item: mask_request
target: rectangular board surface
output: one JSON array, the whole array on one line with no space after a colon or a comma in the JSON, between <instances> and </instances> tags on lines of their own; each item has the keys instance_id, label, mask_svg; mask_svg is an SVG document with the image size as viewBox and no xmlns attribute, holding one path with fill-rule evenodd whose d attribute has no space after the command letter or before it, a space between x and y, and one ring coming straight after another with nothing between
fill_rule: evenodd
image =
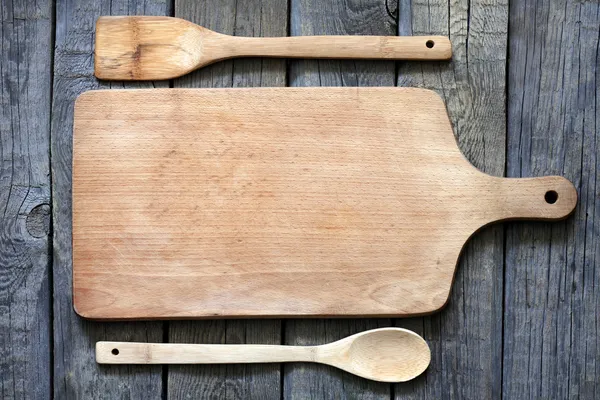
<instances>
[{"instance_id":1,"label":"rectangular board surface","mask_svg":"<svg viewBox=\"0 0 600 400\"><path fill-rule=\"evenodd\" d=\"M471 234L490 221L528 216L543 218L554 217L557 209L546 208L542 198L549 182L526 181L522 191L510 180L487 176L471 166L458 149L442 100L432 91L401 88L266 88L258 89L221 89L94 91L80 95L75 108L73 172L73 277L75 309L84 317L103 319L131 319L305 316L402 316L434 312L446 303L460 251ZM571 193L558 182L560 196Z\"/></svg>"}]
</instances>

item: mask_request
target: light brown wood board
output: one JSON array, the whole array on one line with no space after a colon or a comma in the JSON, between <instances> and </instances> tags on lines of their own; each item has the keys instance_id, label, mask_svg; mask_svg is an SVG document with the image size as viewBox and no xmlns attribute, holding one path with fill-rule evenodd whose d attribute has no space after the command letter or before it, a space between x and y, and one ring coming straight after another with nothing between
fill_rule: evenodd
<instances>
[{"instance_id":1,"label":"light brown wood board","mask_svg":"<svg viewBox=\"0 0 600 400\"><path fill-rule=\"evenodd\" d=\"M461 249L472 234L490 222L512 219L561 220L573 211L578 197L571 182L559 176L514 179L488 176L471 165L459 150L442 100L433 91L409 88L256 88L252 89L175 89L88 91L79 97L75 105L73 171L73 280L75 309L81 316L97 319L145 319L243 317L406 316L432 313L446 304Z\"/></svg>"}]
</instances>

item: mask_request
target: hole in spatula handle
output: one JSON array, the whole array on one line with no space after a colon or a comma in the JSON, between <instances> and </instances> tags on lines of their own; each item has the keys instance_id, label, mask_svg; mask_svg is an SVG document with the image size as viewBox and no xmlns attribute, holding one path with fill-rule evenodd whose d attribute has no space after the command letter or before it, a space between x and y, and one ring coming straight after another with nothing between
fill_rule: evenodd
<instances>
[{"instance_id":1,"label":"hole in spatula handle","mask_svg":"<svg viewBox=\"0 0 600 400\"><path fill-rule=\"evenodd\" d=\"M117 355L119 354L119 350L117 348L113 348L111 352L112 354L116 356Z\"/></svg>"}]
</instances>

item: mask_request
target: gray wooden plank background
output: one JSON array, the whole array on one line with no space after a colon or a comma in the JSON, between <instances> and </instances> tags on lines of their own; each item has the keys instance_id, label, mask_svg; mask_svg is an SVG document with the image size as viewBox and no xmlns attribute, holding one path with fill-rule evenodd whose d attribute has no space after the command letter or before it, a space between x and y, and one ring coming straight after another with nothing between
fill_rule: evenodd
<instances>
[{"instance_id":1,"label":"gray wooden plank background","mask_svg":"<svg viewBox=\"0 0 600 400\"><path fill-rule=\"evenodd\" d=\"M339 0L325 2L318 0L292 0L290 12L290 36L307 35L396 35L396 26L394 20L387 14L384 0L347 2ZM390 385L358 378L329 366L297 363L284 365L283 392L285 398L303 399L309 396L319 398L345 398L378 399L390 398L391 390ZM394 86L395 72L395 62L342 60L292 60L289 64L289 86ZM391 324L389 320L369 319L327 319L323 320L307 319L284 320L284 343L292 345L310 345L330 342L361 331Z\"/></svg>"},{"instance_id":2,"label":"gray wooden plank background","mask_svg":"<svg viewBox=\"0 0 600 400\"><path fill-rule=\"evenodd\" d=\"M505 375L503 393L507 398L573 398L592 399L600 397L600 195L596 181L599 176L600 93L600 3L596 1L578 2L561 0L536 2L536 8L524 2L511 6L510 18L511 33L509 41L509 83L507 169L508 176L564 175L576 185L579 195L579 203L574 216L564 222L556 224L536 224L518 223L507 225L505 275L505 315L503 363Z\"/></svg>"},{"instance_id":3,"label":"gray wooden plank background","mask_svg":"<svg viewBox=\"0 0 600 400\"><path fill-rule=\"evenodd\" d=\"M503 0L473 1L469 3L453 0L428 0L421 2L401 0L399 30L400 35L423 35L431 33L449 36L453 45L453 60L448 63L401 63L398 75L398 86L423 87L435 90L445 100L458 142L462 151L472 164L491 175L503 176L505 166L505 141L506 51L508 23L508 4ZM419 326L415 331L423 335L432 346L432 369L413 386L396 385L396 398L450 398L463 399L500 397L502 377L502 303L504 244L502 224L484 228L474 236L463 250L448 305L441 313L415 321L398 320L396 325L408 328Z\"/></svg>"},{"instance_id":4,"label":"gray wooden plank background","mask_svg":"<svg viewBox=\"0 0 600 400\"><path fill-rule=\"evenodd\" d=\"M58 399L85 398L123 398L146 399L161 398L163 391L162 367L158 366L147 367L133 366L100 366L95 363L94 346L97 340L113 340L118 337L131 341L163 341L163 328L161 322L109 323L99 323L81 319L73 312L71 271L72 267L71 238L71 177L73 104L78 95L87 90L126 86L118 83L99 82L93 75L93 45L95 21L101 15L113 14L118 15L127 14L164 15L170 13L170 4L162 0L136 1L85 0L76 2L60 1L56 3L56 19L51 133L52 208L53 230L53 297L54 313L53 324L54 342L53 383L54 397ZM126 87L152 87L160 84L127 84Z\"/></svg>"},{"instance_id":5,"label":"gray wooden plank background","mask_svg":"<svg viewBox=\"0 0 600 400\"><path fill-rule=\"evenodd\" d=\"M1 398L45 398L51 391L52 385L50 372L52 355L51 310L52 303L50 253L50 181L49 160L52 53L51 42L52 22L52 6L50 0L42 0L35 3L16 3L5 1L0 2L0 157L0 394Z\"/></svg>"},{"instance_id":6,"label":"gray wooden plank background","mask_svg":"<svg viewBox=\"0 0 600 400\"><path fill-rule=\"evenodd\" d=\"M170 366L168 373L168 399L188 398L226 398L266 400L280 398L280 366L276 364L260 364L256 365L186 366ZM230 0L219 2L195 2L175 0L175 15L216 31L232 35L251 36L287 36L287 3L282 0L257 0L249 2ZM169 341L177 343L218 343L239 344L246 343L279 344L281 340L281 321L277 320L220 320L216 321L169 321ZM174 87L239 87L286 86L286 60L237 59L211 65L174 81Z\"/></svg>"},{"instance_id":7,"label":"gray wooden plank background","mask_svg":"<svg viewBox=\"0 0 600 400\"><path fill-rule=\"evenodd\" d=\"M337 398L393 399L600 398L600 194L596 184L599 168L600 4L595 0L573 2L566 0L449 0L224 0L219 2L187 0L55 0L0 0L0 154L0 397L5 398L140 398L322 399ZM574 216L561 223L514 222L485 228L469 242L463 253L448 306L435 316L406 319L243 320L101 323L80 320L73 311L71 297L71 155L73 101L83 91L100 88L167 87L336 86L396 86L430 87L444 97L461 150L475 166L493 175L520 176L563 175L575 182L581 200ZM452 38L454 54L452 62L405 62L247 59L223 61L171 82L127 83L97 81L93 75L94 22L99 15L176 15L223 33L247 36L334 34L410 35L441 34ZM205 366L97 366L92 349L97 339L163 342L319 344L376 326L405 326L423 335L432 348L432 364L426 374L407 384L390 385L367 381L330 367L309 364Z\"/></svg>"}]
</instances>

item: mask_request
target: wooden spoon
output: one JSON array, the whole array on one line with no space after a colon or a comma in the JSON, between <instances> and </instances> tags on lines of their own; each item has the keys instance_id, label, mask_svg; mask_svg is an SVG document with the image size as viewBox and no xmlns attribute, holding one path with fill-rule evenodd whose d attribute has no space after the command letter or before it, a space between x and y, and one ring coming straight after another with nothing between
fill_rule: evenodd
<instances>
[{"instance_id":1,"label":"wooden spoon","mask_svg":"<svg viewBox=\"0 0 600 400\"><path fill-rule=\"evenodd\" d=\"M177 344L164 343L100 342L96 343L96 361L102 364L214 364L239 363L300 362L315 362L331 365L364 378L385 382L401 382L410 380L421 374L430 364L430 351L426 342L414 332L400 328L380 328L359 333L328 344L317 346L247 345Z\"/></svg>"},{"instance_id":2,"label":"wooden spoon","mask_svg":"<svg viewBox=\"0 0 600 400\"><path fill-rule=\"evenodd\" d=\"M402 37L388 36L305 36L270 38L235 37L218 33L179 18L165 17L120 17L100 17L96 23L95 75L101 79L124 80L157 80L174 78L214 62L228 58L252 56L273 57L336 58L428 60L451 59L451 44L446 36L408 36Z\"/></svg>"}]
</instances>

